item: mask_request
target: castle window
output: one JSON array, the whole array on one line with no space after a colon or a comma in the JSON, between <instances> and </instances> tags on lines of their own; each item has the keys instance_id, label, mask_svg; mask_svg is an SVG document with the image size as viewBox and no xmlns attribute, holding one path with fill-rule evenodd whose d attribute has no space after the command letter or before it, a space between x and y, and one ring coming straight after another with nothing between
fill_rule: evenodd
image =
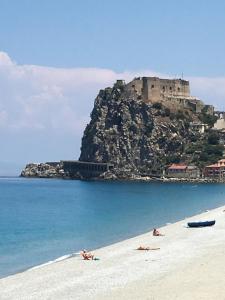
<instances>
[{"instance_id":1,"label":"castle window","mask_svg":"<svg viewBox=\"0 0 225 300\"><path fill-rule=\"evenodd\" d=\"M154 87L154 85L151 85L152 90Z\"/></svg>"},{"instance_id":2,"label":"castle window","mask_svg":"<svg viewBox=\"0 0 225 300\"><path fill-rule=\"evenodd\" d=\"M165 86L162 87L163 93L165 90Z\"/></svg>"},{"instance_id":3,"label":"castle window","mask_svg":"<svg viewBox=\"0 0 225 300\"><path fill-rule=\"evenodd\" d=\"M178 86L178 92L180 92L180 88Z\"/></svg>"},{"instance_id":4,"label":"castle window","mask_svg":"<svg viewBox=\"0 0 225 300\"><path fill-rule=\"evenodd\" d=\"M170 91L172 91L172 87L170 87Z\"/></svg>"}]
</instances>

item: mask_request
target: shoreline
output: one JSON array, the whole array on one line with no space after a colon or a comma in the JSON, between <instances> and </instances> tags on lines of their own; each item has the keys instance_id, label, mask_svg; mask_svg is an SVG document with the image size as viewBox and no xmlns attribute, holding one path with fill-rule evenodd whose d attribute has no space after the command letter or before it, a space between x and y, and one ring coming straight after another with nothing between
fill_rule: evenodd
<instances>
[{"instance_id":1,"label":"shoreline","mask_svg":"<svg viewBox=\"0 0 225 300\"><path fill-rule=\"evenodd\" d=\"M37 269L47 265L49 265L65 260L75 257L79 257L80 256L80 252L70 252L72 253L67 253L55 258L48 261L43 261L45 262L35 265L35 264L28 267L26 267L14 273L9 274L2 277L0 275L0 280L3 279L23 273L27 271ZM92 252L99 251L97 250L101 249L123 242L131 240L129 239L137 238L143 235L148 234L152 231L147 230L142 232L137 235L131 235L131 236L124 239L122 238L112 243L109 243L99 247L92 249L88 249ZM188 216L184 219L179 219L174 222L167 222L163 224L159 225L161 226L159 227L156 225L157 228L162 228L185 220L189 218L195 217L197 215L190 215L192 216ZM220 207L216 207L209 210L207 209L199 213L198 215L211 211L211 210L219 208Z\"/></svg>"},{"instance_id":2,"label":"shoreline","mask_svg":"<svg viewBox=\"0 0 225 300\"><path fill-rule=\"evenodd\" d=\"M43 267L47 265L50 265L56 263L60 261L66 260L74 257L78 257L80 256L80 252L73 252L71 253L62 255L52 260L47 261L37 265L35 265L22 269L19 271L15 273L10 274L3 277L0 277L0 280L3 279L20 274L25 272ZM152 232L148 230L137 235L132 236L125 239L122 239L117 241L113 243L108 243L110 244L97 248L93 249L89 249L90 252L95 252L97 251L113 245L128 241L131 239L140 237L140 236L148 234ZM159 227L156 227L160 229L170 225L175 224L179 222L183 221L189 218L191 218L196 216L198 215L192 215L194 216L186 217L188 218L178 220L175 222L174 223L168 222ZM202 212L201 211L199 215L200 215L210 211L213 210L213 209L209 210L206 210ZM219 207L214 208L214 209L218 209ZM225 205L224 208L225 210Z\"/></svg>"},{"instance_id":3,"label":"shoreline","mask_svg":"<svg viewBox=\"0 0 225 300\"><path fill-rule=\"evenodd\" d=\"M224 180L220 180L215 178L214 179L210 178L198 178L194 179L182 178L169 178L165 177L163 178L143 177L122 178L83 178L63 177L51 177L45 176L47 177L41 176L24 176L18 175L18 178L31 179L46 179L69 180L88 181L92 182L90 181L97 182L95 181L104 182L144 182L149 183L153 182L166 183L196 183L200 184L215 183L219 183L224 184L225 182L225 177Z\"/></svg>"},{"instance_id":4,"label":"shoreline","mask_svg":"<svg viewBox=\"0 0 225 300\"><path fill-rule=\"evenodd\" d=\"M33 266L22 269L21 270L11 274L1 277L0 276L0 280L8 278L8 277L15 276L22 273L32 270L38 269L43 267L49 265L62 261L69 259L73 257L77 257L81 254L78 252L73 252L75 253L67 254L63 255L58 257L55 259L47 261L37 265L33 265Z\"/></svg>"},{"instance_id":5,"label":"shoreline","mask_svg":"<svg viewBox=\"0 0 225 300\"><path fill-rule=\"evenodd\" d=\"M225 241L225 237L223 233L225 229L225 205L214 209L160 228L160 231L166 234L165 237L153 237L151 232L145 233L135 237L92 251L96 256L100 258L100 261L84 261L79 257L68 258L48 264L37 266L26 271L0 279L0 286L2 299L26 299L29 294L29 299L49 299L48 297L63 299L118 299L135 299L134 295L140 294L142 299L186 299L182 290L177 292L180 297L176 298L169 293L172 284L182 284L179 282L171 282L171 274L181 273L186 276L184 270L188 265L188 270L195 269L197 261L201 261L200 267L208 264L203 258L212 255L212 249L215 258L222 253L224 254L222 247ZM211 219L213 218L217 220L216 225L208 228L191 229L184 227L188 220ZM133 250L142 244L146 246L160 247L159 251L139 251ZM163 291L157 291L156 287L166 283L169 285L168 292L166 286L164 296L160 294ZM203 296L198 293L195 298L188 296L192 299L198 299ZM196 275L189 278L190 281L195 280L198 273L196 270ZM152 298L148 298L144 294L148 292L152 294ZM222 278L218 278L224 285L225 281ZM212 297L200 299L217 299ZM164 298L168 294L172 298ZM67 284L63 283L64 276ZM19 289L23 284L24 290ZM92 284L87 283L87 278ZM154 286L148 283L154 282ZM190 282L190 290L193 283ZM37 288L41 283L41 288ZM181 280L186 280L185 277Z\"/></svg>"}]
</instances>

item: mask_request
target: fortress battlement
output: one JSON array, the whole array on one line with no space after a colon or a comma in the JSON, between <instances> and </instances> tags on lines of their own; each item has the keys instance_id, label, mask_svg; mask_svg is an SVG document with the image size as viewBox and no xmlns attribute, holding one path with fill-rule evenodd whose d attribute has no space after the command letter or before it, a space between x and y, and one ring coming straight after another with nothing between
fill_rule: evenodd
<instances>
[{"instance_id":1,"label":"fortress battlement","mask_svg":"<svg viewBox=\"0 0 225 300\"><path fill-rule=\"evenodd\" d=\"M153 104L157 102L162 103L169 108L176 110L182 108L190 109L197 113L201 113L203 109L209 114L213 114L214 110L214 107L210 105L205 105L198 97L191 96L190 92L190 88L189 81L182 79L164 79L157 77L137 77L127 84L122 80L118 80L117 83L119 85L124 85L127 91L135 94L146 103Z\"/></svg>"},{"instance_id":2,"label":"fortress battlement","mask_svg":"<svg viewBox=\"0 0 225 300\"><path fill-rule=\"evenodd\" d=\"M128 82L128 87L132 88L134 90L140 95L142 95L144 101L147 102L158 102L166 97L176 96L177 97L188 97L190 96L190 92L189 81L188 81L181 79L163 79L156 77L138 77L140 78L136 78L129 83Z\"/></svg>"}]
</instances>

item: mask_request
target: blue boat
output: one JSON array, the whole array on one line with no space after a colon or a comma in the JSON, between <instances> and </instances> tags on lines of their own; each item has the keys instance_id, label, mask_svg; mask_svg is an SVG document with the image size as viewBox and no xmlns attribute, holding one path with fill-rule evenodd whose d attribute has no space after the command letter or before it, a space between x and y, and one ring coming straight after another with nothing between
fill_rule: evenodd
<instances>
[{"instance_id":1,"label":"blue boat","mask_svg":"<svg viewBox=\"0 0 225 300\"><path fill-rule=\"evenodd\" d=\"M216 221L214 220L211 221L204 221L194 222L190 222L186 223L188 224L188 227L203 227L216 225L215 224Z\"/></svg>"}]
</instances>

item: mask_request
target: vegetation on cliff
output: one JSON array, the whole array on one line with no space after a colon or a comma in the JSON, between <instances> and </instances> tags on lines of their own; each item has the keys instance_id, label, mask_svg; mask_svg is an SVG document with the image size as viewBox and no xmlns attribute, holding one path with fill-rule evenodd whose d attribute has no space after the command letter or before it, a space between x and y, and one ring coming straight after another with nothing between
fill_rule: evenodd
<instances>
[{"instance_id":1,"label":"vegetation on cliff","mask_svg":"<svg viewBox=\"0 0 225 300\"><path fill-rule=\"evenodd\" d=\"M209 130L202 136L199 140L193 140L191 144L187 145L186 150L185 149L186 154L191 156L191 162L197 165L201 168L203 167L207 164L214 163L216 162L223 157L224 146L221 144L219 144L219 136L215 131Z\"/></svg>"}]
</instances>

